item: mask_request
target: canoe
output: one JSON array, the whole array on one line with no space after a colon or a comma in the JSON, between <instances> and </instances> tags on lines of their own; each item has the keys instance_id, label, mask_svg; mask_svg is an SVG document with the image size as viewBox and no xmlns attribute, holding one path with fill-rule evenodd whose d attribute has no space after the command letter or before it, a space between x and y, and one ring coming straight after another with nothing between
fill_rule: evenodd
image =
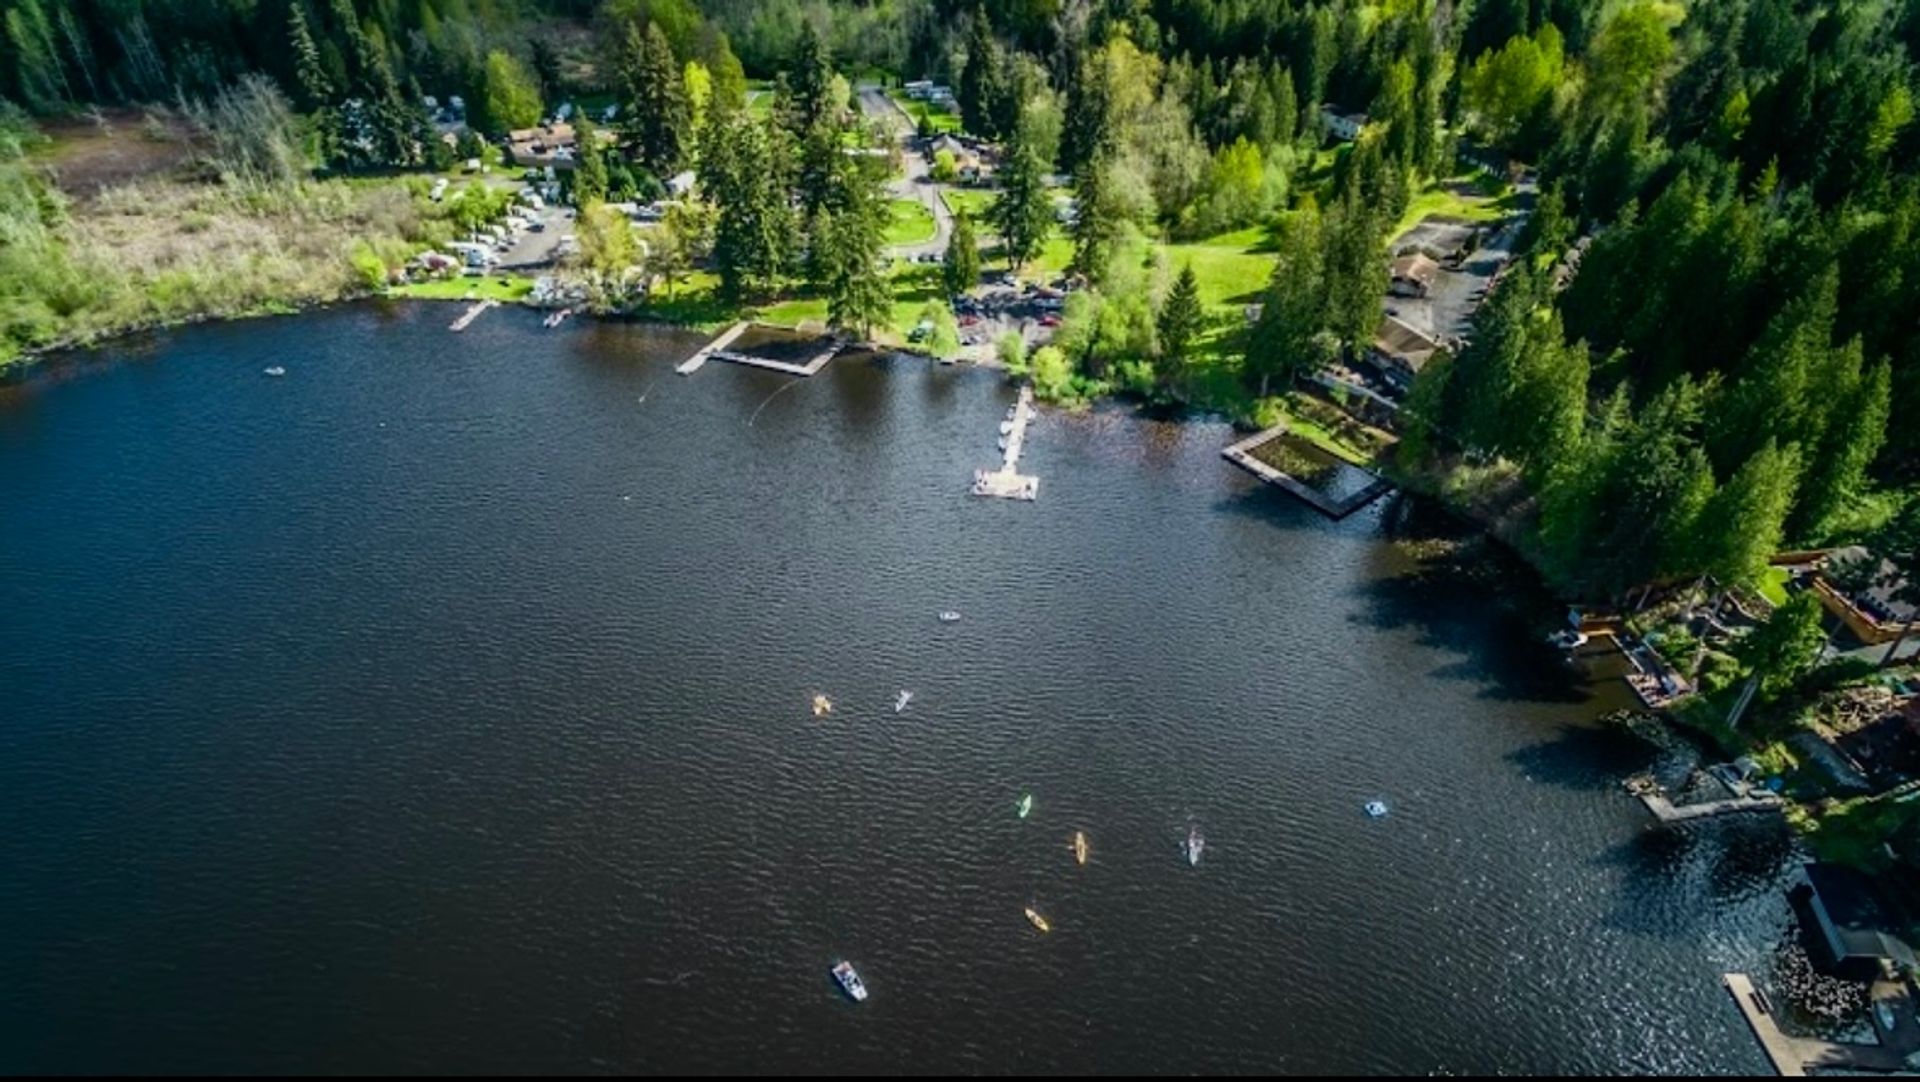
<instances>
[{"instance_id":1,"label":"canoe","mask_svg":"<svg viewBox=\"0 0 1920 1082\"><path fill-rule=\"evenodd\" d=\"M1050 924L1045 918L1032 908L1028 907L1024 911L1027 918L1037 930L1043 933L1051 932Z\"/></svg>"},{"instance_id":2,"label":"canoe","mask_svg":"<svg viewBox=\"0 0 1920 1082\"><path fill-rule=\"evenodd\" d=\"M1086 865L1088 858L1088 845L1087 840L1083 832L1076 832L1072 846L1077 862L1082 865Z\"/></svg>"}]
</instances>

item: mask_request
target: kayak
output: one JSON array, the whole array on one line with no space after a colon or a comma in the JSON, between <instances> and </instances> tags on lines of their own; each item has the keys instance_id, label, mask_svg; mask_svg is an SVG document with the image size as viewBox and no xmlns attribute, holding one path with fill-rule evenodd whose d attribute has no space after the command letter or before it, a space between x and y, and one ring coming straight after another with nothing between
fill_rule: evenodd
<instances>
[{"instance_id":1,"label":"kayak","mask_svg":"<svg viewBox=\"0 0 1920 1082\"><path fill-rule=\"evenodd\" d=\"M1076 832L1072 846L1077 862L1082 865L1086 865L1088 858L1088 845L1086 837L1083 832Z\"/></svg>"},{"instance_id":2,"label":"kayak","mask_svg":"<svg viewBox=\"0 0 1920 1082\"><path fill-rule=\"evenodd\" d=\"M863 982L849 962L843 960L835 965L831 971L834 978L843 990L853 1001L860 1002L866 1000L868 993Z\"/></svg>"},{"instance_id":3,"label":"kayak","mask_svg":"<svg viewBox=\"0 0 1920 1082\"><path fill-rule=\"evenodd\" d=\"M1025 819L1030 814L1033 804L1033 798L1031 794L1025 794L1018 803L1017 808L1019 817Z\"/></svg>"},{"instance_id":4,"label":"kayak","mask_svg":"<svg viewBox=\"0 0 1920 1082\"><path fill-rule=\"evenodd\" d=\"M1049 922L1033 908L1029 907L1024 910L1027 918L1034 927L1043 933L1050 932L1051 928Z\"/></svg>"}]
</instances>

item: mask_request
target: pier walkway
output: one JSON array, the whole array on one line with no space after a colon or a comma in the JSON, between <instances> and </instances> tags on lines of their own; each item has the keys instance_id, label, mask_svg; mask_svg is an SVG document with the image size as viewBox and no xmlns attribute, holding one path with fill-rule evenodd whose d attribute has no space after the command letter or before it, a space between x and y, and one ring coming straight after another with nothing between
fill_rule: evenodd
<instances>
[{"instance_id":1,"label":"pier walkway","mask_svg":"<svg viewBox=\"0 0 1920 1082\"><path fill-rule=\"evenodd\" d=\"M1333 519L1342 519L1393 489L1392 483L1358 466L1352 466L1374 478L1372 482L1357 492L1343 499L1334 499L1253 455L1251 449L1275 438L1289 434L1286 426L1280 425L1255 434L1224 449L1221 456L1269 484L1282 488Z\"/></svg>"},{"instance_id":2,"label":"pier walkway","mask_svg":"<svg viewBox=\"0 0 1920 1082\"><path fill-rule=\"evenodd\" d=\"M690 375L704 365L710 357L730 344L746 331L749 325L748 321L740 321L728 328L704 347L697 351L685 361L676 367L676 373L683 375Z\"/></svg>"},{"instance_id":3,"label":"pier walkway","mask_svg":"<svg viewBox=\"0 0 1920 1082\"><path fill-rule=\"evenodd\" d=\"M1741 789L1732 791L1724 799L1677 805L1670 800L1664 788L1647 776L1640 775L1627 780L1625 786L1659 822L1666 824L1692 821L1730 814L1784 810L1785 803L1782 798L1770 792Z\"/></svg>"},{"instance_id":4,"label":"pier walkway","mask_svg":"<svg viewBox=\"0 0 1920 1082\"><path fill-rule=\"evenodd\" d=\"M489 308L497 306L499 302L494 299L484 299L472 305L459 317L449 325L449 330L456 333L463 331L475 320Z\"/></svg>"},{"instance_id":5,"label":"pier walkway","mask_svg":"<svg viewBox=\"0 0 1920 1082\"><path fill-rule=\"evenodd\" d=\"M1871 1012L1875 1031L1882 1044L1844 1043L1787 1035L1776 1021L1770 1002L1756 990L1748 975L1723 974L1723 982L1779 1075L1798 1078L1814 1071L1908 1072L1916 1069L1911 1062L1920 1046L1920 1021L1915 1021L1913 1000L1903 984L1884 980L1875 982L1870 993L1875 1005L1886 1004L1896 1024L1890 1029L1876 1011Z\"/></svg>"},{"instance_id":6,"label":"pier walkway","mask_svg":"<svg viewBox=\"0 0 1920 1082\"><path fill-rule=\"evenodd\" d=\"M1018 460L1023 450L1026 430L1033 416L1033 394L1030 386L1023 386L1012 412L1000 470L976 470L970 490L973 495L1033 501L1037 498L1038 478L1017 473Z\"/></svg>"}]
</instances>

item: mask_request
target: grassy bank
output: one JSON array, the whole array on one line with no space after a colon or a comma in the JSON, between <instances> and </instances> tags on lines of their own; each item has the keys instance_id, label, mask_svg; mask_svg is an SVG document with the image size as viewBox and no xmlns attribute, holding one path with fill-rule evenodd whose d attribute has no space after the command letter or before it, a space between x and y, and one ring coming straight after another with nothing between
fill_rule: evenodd
<instances>
[{"instance_id":1,"label":"grassy bank","mask_svg":"<svg viewBox=\"0 0 1920 1082\"><path fill-rule=\"evenodd\" d=\"M491 299L503 302L519 301L528 296L533 289L533 280L527 277L507 275L503 276L490 275L483 277L458 277L441 280L409 283L385 290L385 296L401 299L465 300Z\"/></svg>"}]
</instances>

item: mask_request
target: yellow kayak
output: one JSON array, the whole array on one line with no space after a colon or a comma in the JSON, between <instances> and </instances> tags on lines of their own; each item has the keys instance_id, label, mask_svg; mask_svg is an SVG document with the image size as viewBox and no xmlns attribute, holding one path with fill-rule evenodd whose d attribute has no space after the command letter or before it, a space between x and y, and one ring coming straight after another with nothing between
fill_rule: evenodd
<instances>
[{"instance_id":1,"label":"yellow kayak","mask_svg":"<svg viewBox=\"0 0 1920 1082\"><path fill-rule=\"evenodd\" d=\"M1077 862L1082 865L1086 865L1088 858L1088 845L1086 837L1083 832L1076 832L1072 846Z\"/></svg>"},{"instance_id":2,"label":"yellow kayak","mask_svg":"<svg viewBox=\"0 0 1920 1082\"><path fill-rule=\"evenodd\" d=\"M1024 911L1027 918L1041 933L1051 932L1050 923L1034 909L1029 907Z\"/></svg>"}]
</instances>

